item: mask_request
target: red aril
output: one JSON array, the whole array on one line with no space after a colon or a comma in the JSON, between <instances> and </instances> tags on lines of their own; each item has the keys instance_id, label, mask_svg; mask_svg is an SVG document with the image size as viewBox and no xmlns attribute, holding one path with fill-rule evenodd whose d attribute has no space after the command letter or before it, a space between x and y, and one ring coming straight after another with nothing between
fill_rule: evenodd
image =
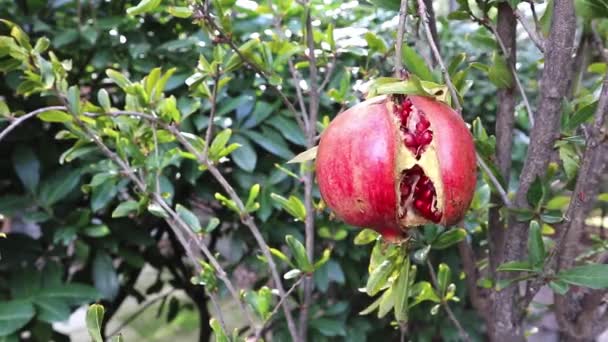
<instances>
[{"instance_id":1,"label":"red aril","mask_svg":"<svg viewBox=\"0 0 608 342\"><path fill-rule=\"evenodd\" d=\"M431 98L416 96L393 95L376 97L361 103L338 115L321 136L316 159L317 178L323 199L339 218L352 225L373 228L389 239L397 238L407 228L429 223L452 225L461 220L469 206L475 190L476 176L476 160L473 139L466 125L460 116L447 105Z\"/></svg>"}]
</instances>

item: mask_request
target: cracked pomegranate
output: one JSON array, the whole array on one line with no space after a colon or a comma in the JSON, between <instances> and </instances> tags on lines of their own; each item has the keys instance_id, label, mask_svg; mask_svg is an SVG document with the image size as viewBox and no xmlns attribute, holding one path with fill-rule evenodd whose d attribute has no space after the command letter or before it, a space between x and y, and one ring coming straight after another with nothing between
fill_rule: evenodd
<instances>
[{"instance_id":1,"label":"cracked pomegranate","mask_svg":"<svg viewBox=\"0 0 608 342\"><path fill-rule=\"evenodd\" d=\"M469 206L474 194L476 179L476 161L473 139L463 119L448 106L433 99L419 96L392 95L375 97L355 106L337 116L321 136L316 159L317 178L322 198L339 218L352 225L373 228L389 239L397 238L407 228L429 223L452 225L461 220Z\"/></svg>"}]
</instances>

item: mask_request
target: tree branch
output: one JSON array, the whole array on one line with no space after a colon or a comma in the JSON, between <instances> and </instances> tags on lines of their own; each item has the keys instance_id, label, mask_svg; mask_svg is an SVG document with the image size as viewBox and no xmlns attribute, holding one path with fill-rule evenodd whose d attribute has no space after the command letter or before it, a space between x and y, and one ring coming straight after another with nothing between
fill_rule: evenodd
<instances>
[{"instance_id":1,"label":"tree branch","mask_svg":"<svg viewBox=\"0 0 608 342\"><path fill-rule=\"evenodd\" d=\"M309 100L309 125L306 132L308 149L315 146L316 126L319 107L319 95L318 72L316 63L315 48L315 44L313 35L312 16L312 5L309 3L307 10L306 21L306 40L309 62L310 93ZM313 204L314 168L311 162L307 162L305 166L304 187L305 187L304 204L306 209L305 226L305 246L308 259L312 262L314 257L315 210ZM308 312L312 301L313 281L312 276L306 275L303 282L304 300L300 308L299 333L300 341L307 341L308 319Z\"/></svg>"},{"instance_id":2,"label":"tree branch","mask_svg":"<svg viewBox=\"0 0 608 342\"><path fill-rule=\"evenodd\" d=\"M596 113L596 118L591 128L589 137L570 204L566 212L564 224L560 225L560 230L555 249L559 249L561 253L558 255L557 266L550 260L549 267L555 267L555 272L563 268L568 268L573 266L579 250L578 244L584 233L585 221L595 202L596 197L600 190L600 185L605 172L608 168L608 143L604 126L605 122L608 122L608 73L604 79ZM596 307L602 303L598 300L587 301L587 307L592 305L593 309L577 310L580 306L576 304L576 299L565 296L557 296L555 302L558 321L571 323L570 319L581 314L588 314L587 311L594 312ZM588 334L593 330L589 327L594 326L595 320L585 319L587 320L579 320L575 327L579 334ZM590 296L602 296L601 291Z\"/></svg>"},{"instance_id":3,"label":"tree branch","mask_svg":"<svg viewBox=\"0 0 608 342\"><path fill-rule=\"evenodd\" d=\"M452 99L454 106L459 113L462 109L459 99L458 94L451 80L442 58L439 51L437 44L434 39L432 32L429 25L429 18L427 14L426 7L424 0L417 0L418 4L419 17L423 23L424 30L433 55L437 61L446 83L451 93Z\"/></svg>"},{"instance_id":4,"label":"tree branch","mask_svg":"<svg viewBox=\"0 0 608 342\"><path fill-rule=\"evenodd\" d=\"M496 162L498 169L506 183L507 189L509 183L512 158L513 133L515 117L515 104L514 87L512 83L508 88L498 89L498 99L495 128L496 142ZM498 11L496 35L504 45L503 54L512 71L516 62L516 20L512 9L507 2L503 2L498 5ZM499 207L489 208L488 224L489 244L489 270L490 278L494 280L496 267L502 262L505 228L505 222L501 220ZM506 192L502 189L499 194L508 209L512 206L510 202L505 202ZM497 200L495 194L491 201Z\"/></svg>"},{"instance_id":5,"label":"tree branch","mask_svg":"<svg viewBox=\"0 0 608 342\"><path fill-rule=\"evenodd\" d=\"M444 308L450 320L454 325L457 329L462 340L467 342L471 342L471 339L458 320L451 309L447 301L441 298L441 304ZM433 266L431 263L429 258L427 258L426 262L432 282L434 288L438 291L439 289L437 277L434 270Z\"/></svg>"},{"instance_id":6,"label":"tree branch","mask_svg":"<svg viewBox=\"0 0 608 342\"><path fill-rule=\"evenodd\" d=\"M535 178L544 174L552 153L555 140L559 137L559 127L561 111L561 102L568 92L568 86L572 71L571 65L573 61L571 57L576 23L573 3L569 0L556 0L554 4L550 34L546 46L544 69L542 74L540 98L536 122L532 128L528 153L523 168L514 205L518 208L527 208L527 194L531 184ZM512 286L495 293L493 305L499 310L495 317L496 321L493 340L505 340L522 341L524 337L521 322L524 311L527 307L527 302L519 302L518 290L517 286ZM510 226L505 233L504 261L522 260L526 253L527 230L528 226L526 222L511 222ZM499 279L505 279L509 275L498 273Z\"/></svg>"},{"instance_id":7,"label":"tree branch","mask_svg":"<svg viewBox=\"0 0 608 342\"><path fill-rule=\"evenodd\" d=\"M205 161L208 157L209 146L211 145L211 140L213 128L214 123L213 122L216 110L216 104L219 85L218 83L220 78L219 65L214 76L214 85L211 98L210 100L211 104L210 113L208 122L208 126L206 131L204 149L202 154Z\"/></svg>"},{"instance_id":8,"label":"tree branch","mask_svg":"<svg viewBox=\"0 0 608 342\"><path fill-rule=\"evenodd\" d=\"M395 53L394 60L395 68L394 72L396 77L400 78L403 70L403 66L402 47L404 39L405 28L407 20L407 12L408 0L401 0L400 7L398 15L398 23L396 40L395 45Z\"/></svg>"},{"instance_id":9,"label":"tree branch","mask_svg":"<svg viewBox=\"0 0 608 342\"><path fill-rule=\"evenodd\" d=\"M284 301L288 298L295 289L300 285L304 278L300 277L289 289L286 293L285 296L281 296L280 300L279 301L269 315L262 327L256 335L255 337L255 341L258 341L264 331L264 327L277 312L281 306L282 306Z\"/></svg>"},{"instance_id":10,"label":"tree branch","mask_svg":"<svg viewBox=\"0 0 608 342\"><path fill-rule=\"evenodd\" d=\"M538 31L530 27L523 14L516 8L514 8L513 13L517 19L522 25L522 26L527 33L529 37L541 52L544 52L544 48L545 44L544 40Z\"/></svg>"},{"instance_id":11,"label":"tree branch","mask_svg":"<svg viewBox=\"0 0 608 342\"><path fill-rule=\"evenodd\" d=\"M10 132L29 119L48 111L57 110L66 110L66 106L47 106L49 107L44 107L30 112L21 116L20 116L13 120L11 122L5 129L0 132L0 141L2 141Z\"/></svg>"}]
</instances>

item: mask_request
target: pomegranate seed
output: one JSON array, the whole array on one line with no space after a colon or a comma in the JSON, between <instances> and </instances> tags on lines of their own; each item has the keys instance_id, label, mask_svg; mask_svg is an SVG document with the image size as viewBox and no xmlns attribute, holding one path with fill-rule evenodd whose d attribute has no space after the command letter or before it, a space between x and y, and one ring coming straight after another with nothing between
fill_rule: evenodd
<instances>
[{"instance_id":1,"label":"pomegranate seed","mask_svg":"<svg viewBox=\"0 0 608 342\"><path fill-rule=\"evenodd\" d=\"M430 123L424 116L420 116L419 119L419 121L416 125L416 131L419 132L423 132L428 128L430 127Z\"/></svg>"},{"instance_id":2,"label":"pomegranate seed","mask_svg":"<svg viewBox=\"0 0 608 342\"><path fill-rule=\"evenodd\" d=\"M433 195L433 191L432 190L427 188L422 195L422 197L428 200L430 200L431 199Z\"/></svg>"},{"instance_id":3,"label":"pomegranate seed","mask_svg":"<svg viewBox=\"0 0 608 342\"><path fill-rule=\"evenodd\" d=\"M413 134L409 133L406 133L404 136L403 142L405 146L410 147L414 147L417 145L416 142L416 138Z\"/></svg>"},{"instance_id":4,"label":"pomegranate seed","mask_svg":"<svg viewBox=\"0 0 608 342\"><path fill-rule=\"evenodd\" d=\"M425 131L420 135L416 138L418 138L417 140L421 145L425 145L429 144L432 140L432 138L433 136L431 131L427 130L428 131Z\"/></svg>"},{"instance_id":5,"label":"pomegranate seed","mask_svg":"<svg viewBox=\"0 0 608 342\"><path fill-rule=\"evenodd\" d=\"M420 211L422 211L424 210L426 205L424 201L421 199L416 199L414 202L414 207Z\"/></svg>"}]
</instances>

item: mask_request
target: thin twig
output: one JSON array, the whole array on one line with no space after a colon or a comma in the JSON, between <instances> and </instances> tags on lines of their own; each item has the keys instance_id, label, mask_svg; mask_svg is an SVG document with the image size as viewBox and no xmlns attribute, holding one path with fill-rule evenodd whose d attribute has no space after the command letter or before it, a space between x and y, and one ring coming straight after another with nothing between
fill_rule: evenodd
<instances>
[{"instance_id":1,"label":"thin twig","mask_svg":"<svg viewBox=\"0 0 608 342\"><path fill-rule=\"evenodd\" d=\"M591 22L591 30L594 41L597 47L604 62L608 63L608 53L605 48L601 37L597 30L597 26L595 22Z\"/></svg>"},{"instance_id":2,"label":"thin twig","mask_svg":"<svg viewBox=\"0 0 608 342\"><path fill-rule=\"evenodd\" d=\"M540 35L538 31L530 27L524 16L517 8L513 8L513 13L518 20L522 25L522 26L527 33L530 38L540 51L544 53L544 44L545 46L544 38Z\"/></svg>"},{"instance_id":3,"label":"thin twig","mask_svg":"<svg viewBox=\"0 0 608 342\"><path fill-rule=\"evenodd\" d=\"M121 332L120 331L131 323L151 306L157 302L166 298L172 294L175 290L175 287L166 292L150 300L145 303L136 311L127 318L122 320L121 324L108 334L109 336L113 336Z\"/></svg>"},{"instance_id":4,"label":"thin twig","mask_svg":"<svg viewBox=\"0 0 608 342\"><path fill-rule=\"evenodd\" d=\"M402 72L403 66L402 48L404 39L405 29L407 18L407 12L408 0L401 0L400 8L399 12L398 27L396 39L395 44L395 54L394 59L395 69L394 71L395 77L400 77Z\"/></svg>"},{"instance_id":5,"label":"thin twig","mask_svg":"<svg viewBox=\"0 0 608 342\"><path fill-rule=\"evenodd\" d=\"M219 303L216 293L212 292L209 292L208 295L214 307L215 313L222 328L225 333L228 334L228 331L227 326L225 322L224 316L220 306ZM201 327L204 322L200 322ZM261 329L257 331L261 331Z\"/></svg>"},{"instance_id":6,"label":"thin twig","mask_svg":"<svg viewBox=\"0 0 608 342\"><path fill-rule=\"evenodd\" d=\"M536 31L536 33L537 31L539 36L543 37L542 31L535 7L534 0L530 0L532 1L528 1L532 15Z\"/></svg>"},{"instance_id":7,"label":"thin twig","mask_svg":"<svg viewBox=\"0 0 608 342\"><path fill-rule=\"evenodd\" d=\"M327 68L325 72L325 77L323 81L319 87L319 92L323 91L327 85L328 85L331 80L331 76L332 76L335 69L337 62L336 64L337 56L336 58L336 53L335 51L332 55L332 60L327 64Z\"/></svg>"},{"instance_id":8,"label":"thin twig","mask_svg":"<svg viewBox=\"0 0 608 342\"><path fill-rule=\"evenodd\" d=\"M66 110L66 106L47 106L49 107L44 107L30 112L24 115L20 116L13 120L11 122L5 129L0 132L0 141L2 141L10 132L29 119L34 117L45 112L56 110Z\"/></svg>"},{"instance_id":9,"label":"thin twig","mask_svg":"<svg viewBox=\"0 0 608 342\"><path fill-rule=\"evenodd\" d=\"M478 164L488 176L490 180L494 186L497 190L504 204L507 208L511 208L512 205L510 200L506 191L495 176L483 159L478 155L476 155Z\"/></svg>"},{"instance_id":10,"label":"thin twig","mask_svg":"<svg viewBox=\"0 0 608 342\"><path fill-rule=\"evenodd\" d=\"M441 71L444 77L444 81L445 81L450 91L455 108L460 113L462 109L458 95L458 93L455 87L452 82L444 62L440 54L437 44L434 39L431 30L429 26L429 20L426 9L426 6L423 0L417 0L418 6L419 16L422 22L425 33L433 54L439 65Z\"/></svg>"},{"instance_id":11,"label":"thin twig","mask_svg":"<svg viewBox=\"0 0 608 342\"><path fill-rule=\"evenodd\" d=\"M222 33L223 29L218 25L210 14L199 9L197 15L199 17L203 19L209 26L213 30L221 33L223 38L222 41L228 44L232 51L238 55L241 60L259 74L264 80L267 85L277 93L283 102L299 121L298 112L294 106L284 93L276 86L271 82L267 72L249 58L242 53L232 39L227 39L226 34Z\"/></svg>"},{"instance_id":12,"label":"thin twig","mask_svg":"<svg viewBox=\"0 0 608 342\"><path fill-rule=\"evenodd\" d=\"M287 290L286 295L281 297L279 301L266 319L265 323L263 324L261 328L258 332L255 337L255 341L259 340L264 330L265 326L276 313L283 304L283 303L300 284L303 280L305 278L301 277Z\"/></svg>"},{"instance_id":13,"label":"thin twig","mask_svg":"<svg viewBox=\"0 0 608 342\"><path fill-rule=\"evenodd\" d=\"M295 89L300 109L300 113L294 113L297 121L300 127L303 131L307 130L309 125L308 120L308 115L304 98L300 84L300 78L299 73L295 67L291 56L288 60L288 65L292 78L292 82ZM268 5L273 14L275 18L274 25L277 33L281 39L286 39L286 38L280 26L282 19L274 10L274 7L271 0L269 0Z\"/></svg>"},{"instance_id":14,"label":"thin twig","mask_svg":"<svg viewBox=\"0 0 608 342\"><path fill-rule=\"evenodd\" d=\"M220 72L219 71L219 65L214 76L214 84L211 99L210 98L211 106L207 130L206 129L205 142L203 152L203 158L207 160L210 143L211 145L211 140L213 128L213 122L216 110L216 105L217 97L218 93Z\"/></svg>"},{"instance_id":15,"label":"thin twig","mask_svg":"<svg viewBox=\"0 0 608 342\"><path fill-rule=\"evenodd\" d=\"M527 111L529 119L530 126L534 126L534 116L532 108L528 99L526 93L520 80L517 72L514 66L510 63L508 63L512 74ZM509 56L509 53L505 45L497 31L496 27L488 21L480 21L483 25L487 27L493 34L495 36L498 43L504 56Z\"/></svg>"},{"instance_id":16,"label":"thin twig","mask_svg":"<svg viewBox=\"0 0 608 342\"><path fill-rule=\"evenodd\" d=\"M179 130L173 126L167 126L167 128L186 149L196 157L198 162L208 167L208 170L229 196L232 201L234 201L241 214L241 221L247 226L254 237L264 256L267 261L273 279L280 295L284 296L285 292L278 269L270 252L270 248L264 239L259 229L251 216L246 210L242 201L234 189L216 167L203 158L202 154L199 152L184 138ZM284 306L284 310L289 329L295 341L298 336L292 314L288 307Z\"/></svg>"},{"instance_id":17,"label":"thin twig","mask_svg":"<svg viewBox=\"0 0 608 342\"><path fill-rule=\"evenodd\" d=\"M308 118L309 124L306 131L307 141L307 147L310 148L315 145L316 127L319 105L318 71L317 69L315 51L315 44L313 35L312 16L312 5L309 3L307 10L306 21L305 25L306 29L306 40L309 62L309 72L310 88ZM305 167L304 187L305 185L304 204L306 209L305 226L305 246L308 258L311 262L314 258L315 211L313 204L313 192L314 180L313 167L309 161ZM308 319L308 313L312 300L313 280L311 276L307 275L303 281L304 300L300 308L299 333L299 337L300 341L307 341Z\"/></svg>"},{"instance_id":18,"label":"thin twig","mask_svg":"<svg viewBox=\"0 0 608 342\"><path fill-rule=\"evenodd\" d=\"M449 306L448 302L441 298L441 304L444 308L450 320L454 325L457 329L462 340L468 342L472 342L468 334L464 329L458 320ZM428 257L426 262L429 269L429 274L430 274L433 285L438 292L439 289L438 281L433 266Z\"/></svg>"},{"instance_id":19,"label":"thin twig","mask_svg":"<svg viewBox=\"0 0 608 342\"><path fill-rule=\"evenodd\" d=\"M234 299L240 306L251 327L255 329L255 323L248 311L244 306L238 293L227 276L225 271L204 243L202 243L198 237L181 218L165 201L159 193L153 191L153 201L157 204L172 217L165 220L173 230L186 252L192 260L194 267L200 270L200 266L196 254L181 233L180 228L194 240L215 269L218 277L222 280ZM120 167L142 192L147 192L146 184L136 176L130 167L127 162L123 161L119 156L108 148L99 137L86 126L82 121L78 120L77 123L102 151L107 157ZM155 122L162 123L156 119L156 117L142 113L138 113L140 117L151 117ZM134 115L134 112L128 112L123 115Z\"/></svg>"}]
</instances>

